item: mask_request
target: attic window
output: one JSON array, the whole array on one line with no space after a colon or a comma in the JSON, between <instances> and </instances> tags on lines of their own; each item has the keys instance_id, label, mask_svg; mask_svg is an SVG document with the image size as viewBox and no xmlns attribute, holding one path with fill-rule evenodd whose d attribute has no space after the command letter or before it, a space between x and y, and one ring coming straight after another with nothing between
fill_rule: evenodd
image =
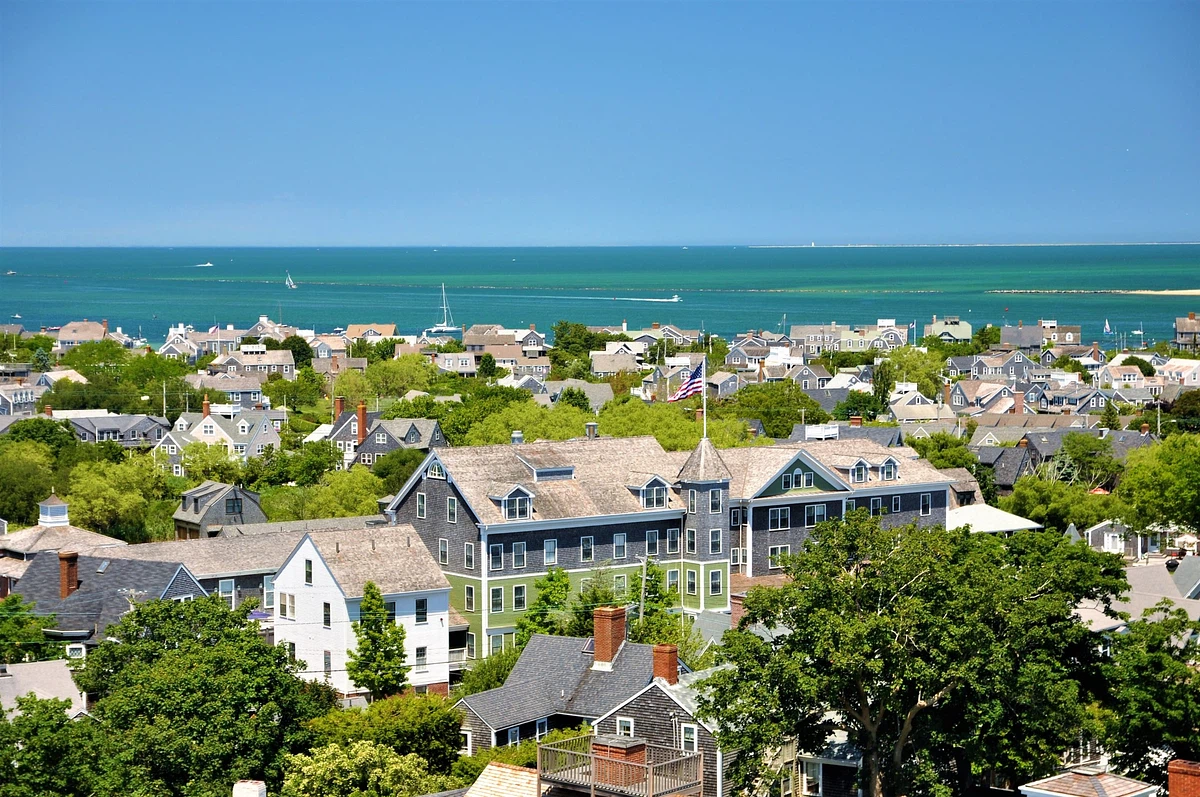
<instances>
[{"instance_id":1,"label":"attic window","mask_svg":"<svg viewBox=\"0 0 1200 797\"><path fill-rule=\"evenodd\" d=\"M249 428L247 423L243 420L238 427L238 432L243 435L247 433Z\"/></svg>"},{"instance_id":2,"label":"attic window","mask_svg":"<svg viewBox=\"0 0 1200 797\"><path fill-rule=\"evenodd\" d=\"M531 501L530 497L520 492L516 492L507 498L503 500L503 509L506 520L520 520L529 518L531 510Z\"/></svg>"},{"instance_id":3,"label":"attic window","mask_svg":"<svg viewBox=\"0 0 1200 797\"><path fill-rule=\"evenodd\" d=\"M867 467L864 463L859 463L852 468L851 473L851 481L855 483L862 483L867 481Z\"/></svg>"},{"instance_id":4,"label":"attic window","mask_svg":"<svg viewBox=\"0 0 1200 797\"><path fill-rule=\"evenodd\" d=\"M656 508L665 508L667 505L667 488L662 482L654 481L643 488L641 497L643 508L651 509Z\"/></svg>"},{"instance_id":5,"label":"attic window","mask_svg":"<svg viewBox=\"0 0 1200 797\"><path fill-rule=\"evenodd\" d=\"M436 461L431 463L427 471L427 474L430 478L445 479L446 475L444 468L441 463Z\"/></svg>"},{"instance_id":6,"label":"attic window","mask_svg":"<svg viewBox=\"0 0 1200 797\"><path fill-rule=\"evenodd\" d=\"M893 480L897 478L897 466L895 462L891 460L887 460L881 467L881 478L884 480Z\"/></svg>"}]
</instances>

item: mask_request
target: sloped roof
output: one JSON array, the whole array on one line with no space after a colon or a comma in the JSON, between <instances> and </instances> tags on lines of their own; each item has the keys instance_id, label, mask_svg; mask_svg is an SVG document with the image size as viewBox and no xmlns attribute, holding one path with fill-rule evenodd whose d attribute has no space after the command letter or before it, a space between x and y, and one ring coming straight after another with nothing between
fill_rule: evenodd
<instances>
[{"instance_id":1,"label":"sloped roof","mask_svg":"<svg viewBox=\"0 0 1200 797\"><path fill-rule=\"evenodd\" d=\"M972 532L981 533L1007 533L1023 530L1034 530L1044 528L1039 524L1019 516L982 503L977 503L948 510L946 524L947 529L953 529L969 526Z\"/></svg>"},{"instance_id":2,"label":"sloped roof","mask_svg":"<svg viewBox=\"0 0 1200 797\"><path fill-rule=\"evenodd\" d=\"M68 661L64 658L54 660L7 664L7 677L0 678L0 707L9 712L16 710L16 699L31 693L40 699L56 699L69 700L71 705L67 713L71 715L86 709L85 696L74 683Z\"/></svg>"},{"instance_id":3,"label":"sloped roof","mask_svg":"<svg viewBox=\"0 0 1200 797\"><path fill-rule=\"evenodd\" d=\"M1023 785L1019 788L1025 795L1038 794L1062 795L1064 797L1133 797L1137 795L1157 795L1158 787L1153 784L1114 774L1076 771L1070 771Z\"/></svg>"},{"instance_id":4,"label":"sloped roof","mask_svg":"<svg viewBox=\"0 0 1200 797\"><path fill-rule=\"evenodd\" d=\"M678 474L678 481L683 482L708 482L727 481L732 478L728 468L709 438L703 438L692 452Z\"/></svg>"},{"instance_id":5,"label":"sloped roof","mask_svg":"<svg viewBox=\"0 0 1200 797\"><path fill-rule=\"evenodd\" d=\"M380 515L271 522L222 525L218 536L225 537L256 535L295 531L322 531L346 529L359 529L368 527L372 524L384 525L387 520Z\"/></svg>"},{"instance_id":6,"label":"sloped roof","mask_svg":"<svg viewBox=\"0 0 1200 797\"><path fill-rule=\"evenodd\" d=\"M25 529L0 536L0 549L23 554L27 554L46 551L78 550L97 547L125 546L125 542L121 540L73 526L45 526L37 525ZM50 496L60 504L64 503L56 496ZM49 500L41 502L47 505Z\"/></svg>"},{"instance_id":7,"label":"sloped roof","mask_svg":"<svg viewBox=\"0 0 1200 797\"><path fill-rule=\"evenodd\" d=\"M97 549L82 552L89 556L154 561L176 561L182 563L198 578L230 577L237 574L272 573L278 570L306 532L302 531L287 531L247 536L202 538L195 540L168 541L129 545L108 554Z\"/></svg>"},{"instance_id":8,"label":"sloped roof","mask_svg":"<svg viewBox=\"0 0 1200 797\"><path fill-rule=\"evenodd\" d=\"M313 543L347 597L362 597L366 581L374 582L385 595L427 590L448 589L449 583L413 527L406 525L368 527L333 531L313 532L306 535Z\"/></svg>"}]
</instances>

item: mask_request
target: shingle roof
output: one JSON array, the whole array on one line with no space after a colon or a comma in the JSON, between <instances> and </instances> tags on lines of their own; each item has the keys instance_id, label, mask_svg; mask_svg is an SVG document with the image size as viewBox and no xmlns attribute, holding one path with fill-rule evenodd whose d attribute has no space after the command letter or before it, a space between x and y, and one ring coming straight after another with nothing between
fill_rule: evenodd
<instances>
[{"instance_id":1,"label":"shingle roof","mask_svg":"<svg viewBox=\"0 0 1200 797\"><path fill-rule=\"evenodd\" d=\"M60 699L72 702L67 714L71 715L86 708L85 696L74 683L67 659L7 664L7 677L0 677L0 707L7 711L16 710L16 699L31 693L40 699Z\"/></svg>"},{"instance_id":2,"label":"shingle roof","mask_svg":"<svg viewBox=\"0 0 1200 797\"><path fill-rule=\"evenodd\" d=\"M0 549L18 553L27 554L45 551L76 550L105 546L126 546L124 541L72 526L45 526L38 525L0 536ZM62 504L61 500L54 496L50 496ZM49 500L41 503L50 503Z\"/></svg>"},{"instance_id":3,"label":"shingle roof","mask_svg":"<svg viewBox=\"0 0 1200 797\"><path fill-rule=\"evenodd\" d=\"M222 525L219 536L223 537L246 536L299 531L310 532L334 530L357 529L386 524L386 519L380 515L349 517L241 524Z\"/></svg>"},{"instance_id":4,"label":"shingle roof","mask_svg":"<svg viewBox=\"0 0 1200 797\"><path fill-rule=\"evenodd\" d=\"M449 583L412 526L400 525L317 532L308 534L347 597L361 597L366 581L374 582L385 595L427 590L448 589Z\"/></svg>"},{"instance_id":5,"label":"shingle roof","mask_svg":"<svg viewBox=\"0 0 1200 797\"><path fill-rule=\"evenodd\" d=\"M710 439L704 437L690 455L678 474L678 482L708 482L727 481L732 478L728 468L712 443Z\"/></svg>"},{"instance_id":6,"label":"shingle roof","mask_svg":"<svg viewBox=\"0 0 1200 797\"><path fill-rule=\"evenodd\" d=\"M82 552L89 556L140 560L181 562L196 578L206 579L240 574L271 573L277 571L306 532L298 530L248 536L202 538L195 540L158 542L129 545L107 554L97 549Z\"/></svg>"},{"instance_id":7,"label":"shingle roof","mask_svg":"<svg viewBox=\"0 0 1200 797\"><path fill-rule=\"evenodd\" d=\"M557 714L568 714L585 718L599 717L615 706L619 705L650 683L653 677L653 645L624 642L614 660L611 671L592 670L593 654L584 650L588 640L582 638L533 635L503 686L463 698L461 702L494 730Z\"/></svg>"},{"instance_id":8,"label":"shingle roof","mask_svg":"<svg viewBox=\"0 0 1200 797\"><path fill-rule=\"evenodd\" d=\"M1136 795L1157 793L1158 789L1156 785L1109 773L1089 773L1072 771L1026 784L1020 788L1026 794L1031 790L1070 797L1129 797Z\"/></svg>"}]
</instances>

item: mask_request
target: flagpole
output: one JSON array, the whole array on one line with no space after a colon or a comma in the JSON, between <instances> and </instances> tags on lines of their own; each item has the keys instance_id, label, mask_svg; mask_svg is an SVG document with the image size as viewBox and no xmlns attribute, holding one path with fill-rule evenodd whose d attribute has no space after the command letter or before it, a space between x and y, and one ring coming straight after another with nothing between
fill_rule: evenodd
<instances>
[{"instance_id":1,"label":"flagpole","mask_svg":"<svg viewBox=\"0 0 1200 797\"><path fill-rule=\"evenodd\" d=\"M707 421L708 417L707 410L707 396L706 369L707 356L702 357L701 370L702 407L703 425L703 438L707 440Z\"/></svg>"}]
</instances>

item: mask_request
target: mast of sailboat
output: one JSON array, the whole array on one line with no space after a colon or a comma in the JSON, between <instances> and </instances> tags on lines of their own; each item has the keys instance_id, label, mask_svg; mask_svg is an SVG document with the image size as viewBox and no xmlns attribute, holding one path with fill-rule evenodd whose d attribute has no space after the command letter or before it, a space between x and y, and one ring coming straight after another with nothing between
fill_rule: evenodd
<instances>
[{"instance_id":1,"label":"mast of sailboat","mask_svg":"<svg viewBox=\"0 0 1200 797\"><path fill-rule=\"evenodd\" d=\"M444 281L441 286L442 290L443 304L443 316L442 327L448 327L452 318L449 313L448 304L446 297L445 286Z\"/></svg>"}]
</instances>

